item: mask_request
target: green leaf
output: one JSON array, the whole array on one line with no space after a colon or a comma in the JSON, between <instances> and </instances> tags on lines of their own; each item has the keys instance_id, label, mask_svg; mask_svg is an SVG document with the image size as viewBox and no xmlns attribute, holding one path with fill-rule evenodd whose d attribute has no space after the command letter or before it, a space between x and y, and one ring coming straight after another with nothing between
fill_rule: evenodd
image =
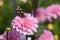
<instances>
[{"instance_id":1,"label":"green leaf","mask_svg":"<svg viewBox=\"0 0 60 40\"><path fill-rule=\"evenodd\" d=\"M38 7L46 7L50 5L60 3L59 0L39 0L38 5Z\"/></svg>"},{"instance_id":2,"label":"green leaf","mask_svg":"<svg viewBox=\"0 0 60 40\"><path fill-rule=\"evenodd\" d=\"M3 34L5 30L5 27L3 27L3 18L0 14L0 34Z\"/></svg>"},{"instance_id":3,"label":"green leaf","mask_svg":"<svg viewBox=\"0 0 60 40\"><path fill-rule=\"evenodd\" d=\"M54 23L54 32L55 34L59 34L60 32L59 33L60 29L60 20L55 20Z\"/></svg>"}]
</instances>

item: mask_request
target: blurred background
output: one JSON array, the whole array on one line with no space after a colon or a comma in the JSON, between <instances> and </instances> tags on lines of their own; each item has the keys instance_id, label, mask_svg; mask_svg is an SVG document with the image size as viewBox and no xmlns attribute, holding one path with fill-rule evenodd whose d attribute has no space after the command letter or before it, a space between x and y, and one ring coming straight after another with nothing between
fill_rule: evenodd
<instances>
[{"instance_id":1,"label":"blurred background","mask_svg":"<svg viewBox=\"0 0 60 40\"><path fill-rule=\"evenodd\" d=\"M24 12L27 12L27 13L32 11L32 8L33 6L32 6L32 0L0 0L0 34L3 34L6 29L6 27L10 27L11 26L11 22L15 15L17 14L15 12L16 11L16 5L19 5L23 9ZM46 8L48 6L52 4L60 4L60 0L40 0L38 1L38 7L43 7ZM60 38L60 20L54 20L54 22L52 24L54 29L52 30L53 35L58 35L58 38ZM43 30L48 27L47 26L48 24L47 23L44 23L43 24L42 23L38 25L41 25L39 26L38 31L34 36L36 36L36 37L42 33L42 30ZM60 39L59 40L60 40Z\"/></svg>"}]
</instances>

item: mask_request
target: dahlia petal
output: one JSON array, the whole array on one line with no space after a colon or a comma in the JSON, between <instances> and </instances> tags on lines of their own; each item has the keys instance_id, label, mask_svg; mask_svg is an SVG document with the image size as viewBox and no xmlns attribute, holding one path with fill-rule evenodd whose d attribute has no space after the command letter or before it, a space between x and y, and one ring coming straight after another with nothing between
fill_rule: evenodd
<instances>
[{"instance_id":1,"label":"dahlia petal","mask_svg":"<svg viewBox=\"0 0 60 40\"><path fill-rule=\"evenodd\" d=\"M36 28L32 27L30 27L32 31L37 32Z\"/></svg>"},{"instance_id":2,"label":"dahlia petal","mask_svg":"<svg viewBox=\"0 0 60 40\"><path fill-rule=\"evenodd\" d=\"M30 35L33 35L33 32L31 32Z\"/></svg>"},{"instance_id":3,"label":"dahlia petal","mask_svg":"<svg viewBox=\"0 0 60 40\"><path fill-rule=\"evenodd\" d=\"M24 33L22 32L24 31L20 30L19 29L20 33Z\"/></svg>"},{"instance_id":4,"label":"dahlia petal","mask_svg":"<svg viewBox=\"0 0 60 40\"><path fill-rule=\"evenodd\" d=\"M13 27L14 28L16 28L14 24Z\"/></svg>"},{"instance_id":5,"label":"dahlia petal","mask_svg":"<svg viewBox=\"0 0 60 40\"><path fill-rule=\"evenodd\" d=\"M23 27L23 30L26 30L28 28Z\"/></svg>"},{"instance_id":6,"label":"dahlia petal","mask_svg":"<svg viewBox=\"0 0 60 40\"><path fill-rule=\"evenodd\" d=\"M32 32L32 30L31 29L27 29L27 31Z\"/></svg>"},{"instance_id":7,"label":"dahlia petal","mask_svg":"<svg viewBox=\"0 0 60 40\"><path fill-rule=\"evenodd\" d=\"M57 12L59 16L60 18L60 12Z\"/></svg>"},{"instance_id":8,"label":"dahlia petal","mask_svg":"<svg viewBox=\"0 0 60 40\"><path fill-rule=\"evenodd\" d=\"M37 24L33 24L34 27L37 28L38 28L38 25Z\"/></svg>"},{"instance_id":9,"label":"dahlia petal","mask_svg":"<svg viewBox=\"0 0 60 40\"><path fill-rule=\"evenodd\" d=\"M17 28L16 26L16 30L19 32L18 26Z\"/></svg>"},{"instance_id":10,"label":"dahlia petal","mask_svg":"<svg viewBox=\"0 0 60 40\"><path fill-rule=\"evenodd\" d=\"M55 13L53 16L54 19L57 19L57 15Z\"/></svg>"}]
</instances>

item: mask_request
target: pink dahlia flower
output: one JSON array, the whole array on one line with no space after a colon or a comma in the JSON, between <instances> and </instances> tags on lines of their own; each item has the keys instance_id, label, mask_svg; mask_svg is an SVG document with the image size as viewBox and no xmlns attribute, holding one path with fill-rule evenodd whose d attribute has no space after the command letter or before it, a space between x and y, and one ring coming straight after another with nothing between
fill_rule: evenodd
<instances>
[{"instance_id":1,"label":"pink dahlia flower","mask_svg":"<svg viewBox=\"0 0 60 40\"><path fill-rule=\"evenodd\" d=\"M12 27L16 29L16 31L17 31L25 35L32 35L36 32L38 31L36 30L38 26L38 24L37 19L32 16L30 15L32 14L24 14L25 16L26 17L22 18L18 16L15 17L12 21Z\"/></svg>"},{"instance_id":2,"label":"pink dahlia flower","mask_svg":"<svg viewBox=\"0 0 60 40\"><path fill-rule=\"evenodd\" d=\"M53 19L57 19L58 16L60 16L60 5L56 4L55 5L51 5L46 8L46 14L48 19L55 18Z\"/></svg>"},{"instance_id":3,"label":"pink dahlia flower","mask_svg":"<svg viewBox=\"0 0 60 40\"><path fill-rule=\"evenodd\" d=\"M12 30L8 32L8 40L26 40L26 36L23 35L19 33L14 29L12 29ZM7 40L7 33L6 30L2 36L0 36L0 40Z\"/></svg>"},{"instance_id":4,"label":"pink dahlia flower","mask_svg":"<svg viewBox=\"0 0 60 40\"><path fill-rule=\"evenodd\" d=\"M54 40L53 34L48 30L44 30L44 33L40 35L39 40Z\"/></svg>"},{"instance_id":5,"label":"pink dahlia flower","mask_svg":"<svg viewBox=\"0 0 60 40\"><path fill-rule=\"evenodd\" d=\"M12 29L12 30L8 32L8 40L26 40L26 36L23 35L18 32L14 29Z\"/></svg>"},{"instance_id":6,"label":"pink dahlia flower","mask_svg":"<svg viewBox=\"0 0 60 40\"><path fill-rule=\"evenodd\" d=\"M46 19L45 10L44 8L37 8L37 13L36 17L38 18L39 22L45 22Z\"/></svg>"}]
</instances>

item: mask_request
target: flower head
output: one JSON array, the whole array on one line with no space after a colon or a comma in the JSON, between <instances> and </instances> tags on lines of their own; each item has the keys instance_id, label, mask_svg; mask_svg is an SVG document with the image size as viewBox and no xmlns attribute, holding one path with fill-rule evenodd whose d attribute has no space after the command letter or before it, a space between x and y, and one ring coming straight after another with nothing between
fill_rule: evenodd
<instances>
[{"instance_id":1,"label":"flower head","mask_svg":"<svg viewBox=\"0 0 60 40\"><path fill-rule=\"evenodd\" d=\"M14 29L12 29L12 30L8 32L8 40L26 40L26 36L23 35L18 32Z\"/></svg>"},{"instance_id":2,"label":"flower head","mask_svg":"<svg viewBox=\"0 0 60 40\"><path fill-rule=\"evenodd\" d=\"M52 5L51 5L46 8L46 14L48 19L51 20L53 20L51 18L57 19L58 17L59 15L60 17L60 5L56 4Z\"/></svg>"},{"instance_id":3,"label":"flower head","mask_svg":"<svg viewBox=\"0 0 60 40\"><path fill-rule=\"evenodd\" d=\"M44 30L44 33L40 35L39 40L54 40L53 34L48 30Z\"/></svg>"},{"instance_id":4,"label":"flower head","mask_svg":"<svg viewBox=\"0 0 60 40\"><path fill-rule=\"evenodd\" d=\"M38 31L36 30L38 26L38 24L37 19L32 16L30 15L32 14L23 14L26 16L22 18L18 16L15 17L12 22L12 27L17 29L15 30L25 35L33 35L35 31L36 32Z\"/></svg>"},{"instance_id":5,"label":"flower head","mask_svg":"<svg viewBox=\"0 0 60 40\"><path fill-rule=\"evenodd\" d=\"M44 8L37 8L37 13L36 17L38 18L39 22L45 22L46 19L45 10Z\"/></svg>"},{"instance_id":6,"label":"flower head","mask_svg":"<svg viewBox=\"0 0 60 40\"><path fill-rule=\"evenodd\" d=\"M26 40L26 36L23 35L19 33L14 29L12 29L12 30L8 32L8 35L6 30L3 35L1 35L0 39L3 40L7 40L7 34L8 36L8 40Z\"/></svg>"}]
</instances>

